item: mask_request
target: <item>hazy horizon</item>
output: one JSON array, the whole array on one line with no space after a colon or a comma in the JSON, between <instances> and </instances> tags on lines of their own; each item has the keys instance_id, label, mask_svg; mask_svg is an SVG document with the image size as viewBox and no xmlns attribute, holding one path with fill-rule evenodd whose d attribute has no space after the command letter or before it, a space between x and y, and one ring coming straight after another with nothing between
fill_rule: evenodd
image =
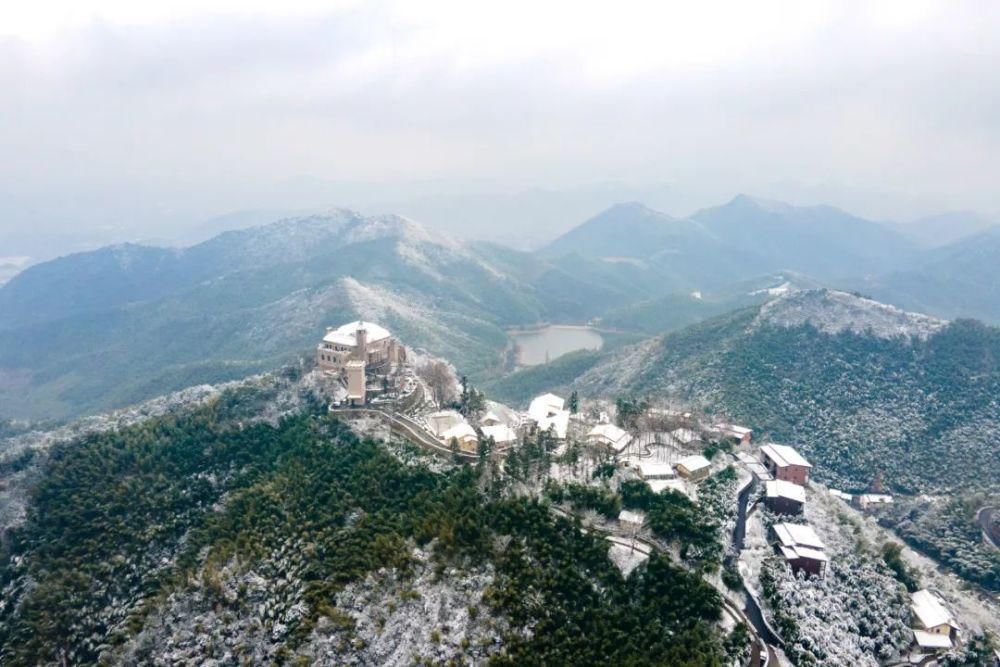
<instances>
[{"instance_id":1,"label":"hazy horizon","mask_svg":"<svg viewBox=\"0 0 1000 667\"><path fill-rule=\"evenodd\" d=\"M618 201L637 200L676 216L726 202L739 192L801 205L828 204L871 219L904 221L955 210L972 210L995 221L1000 211L995 175L1000 172L1000 46L993 37L1000 22L1000 6L989 2L777 3L587 7L572 3L512 3L486 9L458 3L325 3L183 2L155 9L111 0L91 3L43 2L0 9L0 147L0 256L46 257L128 239L171 243L196 239L212 230L201 223L242 210L260 215L339 206L400 213L450 233L530 248Z\"/></svg>"}]
</instances>

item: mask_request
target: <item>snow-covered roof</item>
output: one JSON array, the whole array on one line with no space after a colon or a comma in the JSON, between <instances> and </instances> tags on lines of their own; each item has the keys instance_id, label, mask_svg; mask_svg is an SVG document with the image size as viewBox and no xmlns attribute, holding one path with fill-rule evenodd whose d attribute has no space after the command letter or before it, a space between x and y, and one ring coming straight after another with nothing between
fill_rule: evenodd
<instances>
[{"instance_id":1,"label":"snow-covered roof","mask_svg":"<svg viewBox=\"0 0 1000 667\"><path fill-rule=\"evenodd\" d=\"M824 562L829 560L828 556L821 550L797 545L786 546L782 545L780 549L785 558L789 560L805 559Z\"/></svg>"},{"instance_id":2,"label":"snow-covered roof","mask_svg":"<svg viewBox=\"0 0 1000 667\"><path fill-rule=\"evenodd\" d=\"M503 419L493 411L489 411L484 415L480 421L480 423L486 426L495 425L504 423Z\"/></svg>"},{"instance_id":3,"label":"snow-covered roof","mask_svg":"<svg viewBox=\"0 0 1000 667\"><path fill-rule=\"evenodd\" d=\"M911 594L911 607L920 624L928 630L942 625L955 625L950 612L946 609L937 596L928 590L922 589Z\"/></svg>"},{"instance_id":4,"label":"snow-covered roof","mask_svg":"<svg viewBox=\"0 0 1000 667\"><path fill-rule=\"evenodd\" d=\"M915 641L920 648L927 649L947 649L952 647L952 642L949 636L945 634L932 633L915 629L913 632Z\"/></svg>"},{"instance_id":5,"label":"snow-covered roof","mask_svg":"<svg viewBox=\"0 0 1000 667\"><path fill-rule=\"evenodd\" d=\"M669 479L665 480L661 479L654 479L645 481L654 493L660 493L668 489L676 491L683 494L686 494L686 488L683 481L676 479Z\"/></svg>"},{"instance_id":6,"label":"snow-covered roof","mask_svg":"<svg viewBox=\"0 0 1000 667\"><path fill-rule=\"evenodd\" d=\"M823 550L825 546L811 526L801 524L783 523L778 523L773 526L774 531L782 545L788 547L803 547L812 549Z\"/></svg>"},{"instance_id":7,"label":"snow-covered roof","mask_svg":"<svg viewBox=\"0 0 1000 667\"><path fill-rule=\"evenodd\" d=\"M860 494L858 497L858 501L862 506L874 504L892 504L894 501L891 495L883 494Z\"/></svg>"},{"instance_id":8,"label":"snow-covered roof","mask_svg":"<svg viewBox=\"0 0 1000 667\"><path fill-rule=\"evenodd\" d=\"M431 431L437 436L442 437L445 432L457 425L465 421L462 415L456 411L452 410L445 410L432 413L425 418Z\"/></svg>"},{"instance_id":9,"label":"snow-covered roof","mask_svg":"<svg viewBox=\"0 0 1000 667\"><path fill-rule=\"evenodd\" d=\"M692 473L710 467L710 462L702 455L692 455L680 459L676 462L676 466L685 468L687 470Z\"/></svg>"},{"instance_id":10,"label":"snow-covered roof","mask_svg":"<svg viewBox=\"0 0 1000 667\"><path fill-rule=\"evenodd\" d=\"M565 439L567 433L569 418L570 414L568 410L557 410L552 414L537 420L538 428L544 431L548 430L552 428L557 439Z\"/></svg>"},{"instance_id":11,"label":"snow-covered roof","mask_svg":"<svg viewBox=\"0 0 1000 667\"><path fill-rule=\"evenodd\" d=\"M441 436L446 442L447 442L454 438L460 441L472 439L479 439L475 430L469 423L463 421L445 431Z\"/></svg>"},{"instance_id":12,"label":"snow-covered roof","mask_svg":"<svg viewBox=\"0 0 1000 667\"><path fill-rule=\"evenodd\" d=\"M363 328L367 333L367 341L370 343L382 340L391 336L390 332L378 324L368 322L364 322L359 320L348 323L341 326L326 333L322 342L343 346L352 347L356 345L356 332Z\"/></svg>"},{"instance_id":13,"label":"snow-covered roof","mask_svg":"<svg viewBox=\"0 0 1000 667\"><path fill-rule=\"evenodd\" d=\"M674 471L672 467L669 463L650 461L641 461L635 465L639 470L641 476L646 480L660 478L668 478L674 476Z\"/></svg>"},{"instance_id":14,"label":"snow-covered roof","mask_svg":"<svg viewBox=\"0 0 1000 667\"><path fill-rule=\"evenodd\" d=\"M813 466L793 448L787 445L771 444L766 444L761 447L761 453L770 459L779 467L784 467L793 465L810 468Z\"/></svg>"},{"instance_id":15,"label":"snow-covered roof","mask_svg":"<svg viewBox=\"0 0 1000 667\"><path fill-rule=\"evenodd\" d=\"M492 425L483 426L481 430L486 438L492 437L496 444L508 444L516 441L518 437L516 431L505 424L496 424Z\"/></svg>"},{"instance_id":16,"label":"snow-covered roof","mask_svg":"<svg viewBox=\"0 0 1000 667\"><path fill-rule=\"evenodd\" d=\"M546 393L536 397L531 401L528 412L531 417L537 421L540 421L546 417L554 415L557 412L563 410L565 402L563 398L550 393Z\"/></svg>"},{"instance_id":17,"label":"snow-covered roof","mask_svg":"<svg viewBox=\"0 0 1000 667\"><path fill-rule=\"evenodd\" d=\"M747 435L752 434L752 430L746 427L725 423L719 423L714 425L713 429L721 433L732 435L741 439Z\"/></svg>"},{"instance_id":18,"label":"snow-covered roof","mask_svg":"<svg viewBox=\"0 0 1000 667\"><path fill-rule=\"evenodd\" d=\"M628 510L621 510L621 511L618 517L619 522L640 525L644 523L645 519L645 515L640 512L636 512Z\"/></svg>"},{"instance_id":19,"label":"snow-covered roof","mask_svg":"<svg viewBox=\"0 0 1000 667\"><path fill-rule=\"evenodd\" d=\"M765 493L767 498L785 498L800 503L805 503L805 489L802 487L793 483L782 480L773 480L765 482Z\"/></svg>"},{"instance_id":20,"label":"snow-covered roof","mask_svg":"<svg viewBox=\"0 0 1000 667\"><path fill-rule=\"evenodd\" d=\"M628 445L631 440L631 436L624 430L613 424L598 424L592 428L588 434L588 438L599 439L612 446L616 451L621 452Z\"/></svg>"}]
</instances>

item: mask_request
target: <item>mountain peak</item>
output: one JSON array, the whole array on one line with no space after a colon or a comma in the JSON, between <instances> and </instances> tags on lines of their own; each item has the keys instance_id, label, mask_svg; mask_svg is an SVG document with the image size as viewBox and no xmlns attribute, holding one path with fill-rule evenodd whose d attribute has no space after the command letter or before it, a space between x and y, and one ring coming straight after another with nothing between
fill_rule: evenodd
<instances>
[{"instance_id":1,"label":"mountain peak","mask_svg":"<svg viewBox=\"0 0 1000 667\"><path fill-rule=\"evenodd\" d=\"M809 324L828 334L835 334L847 331L858 334L868 333L877 337L889 339L902 337L924 339L945 327L949 322L929 316L910 312L855 294L829 289L816 289L789 293L764 304L751 327L755 328L766 324L782 327L793 327Z\"/></svg>"}]
</instances>

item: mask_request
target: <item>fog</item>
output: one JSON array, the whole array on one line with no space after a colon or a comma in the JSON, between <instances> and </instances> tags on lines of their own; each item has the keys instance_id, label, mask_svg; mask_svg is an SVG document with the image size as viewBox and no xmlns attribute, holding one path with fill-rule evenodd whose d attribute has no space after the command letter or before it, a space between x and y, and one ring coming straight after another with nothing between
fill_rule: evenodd
<instances>
[{"instance_id":1,"label":"fog","mask_svg":"<svg viewBox=\"0 0 1000 667\"><path fill-rule=\"evenodd\" d=\"M191 242L221 229L294 212L341 206L406 214L453 233L530 248L612 203L635 199L679 216L745 192L800 204L827 203L876 219L904 220L960 208L997 216L1000 163L1000 4L989 2L908 2L654 3L503 2L486 9L476 3L182 2L165 3L43 2L0 7L0 256L45 257L116 241Z\"/></svg>"}]
</instances>

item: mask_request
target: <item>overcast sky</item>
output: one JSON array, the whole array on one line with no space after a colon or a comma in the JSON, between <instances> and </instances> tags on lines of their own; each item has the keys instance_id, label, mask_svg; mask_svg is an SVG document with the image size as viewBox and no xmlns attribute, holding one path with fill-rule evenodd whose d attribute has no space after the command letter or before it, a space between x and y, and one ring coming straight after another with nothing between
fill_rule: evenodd
<instances>
[{"instance_id":1,"label":"overcast sky","mask_svg":"<svg viewBox=\"0 0 1000 667\"><path fill-rule=\"evenodd\" d=\"M974 209L994 216L1000 209L1000 5L996 2L625 2L449 2L173 1L33 1L0 4L0 240L0 256L37 251L23 239L57 228L85 238L93 227L160 236L171 226L239 209L400 202L423 196L448 197L471 192L511 194L530 188L579 191L606 185L661 193L657 204L678 214L745 192L802 203L830 203L873 217L905 218L952 209ZM483 219L469 215L470 236Z\"/></svg>"}]
</instances>

